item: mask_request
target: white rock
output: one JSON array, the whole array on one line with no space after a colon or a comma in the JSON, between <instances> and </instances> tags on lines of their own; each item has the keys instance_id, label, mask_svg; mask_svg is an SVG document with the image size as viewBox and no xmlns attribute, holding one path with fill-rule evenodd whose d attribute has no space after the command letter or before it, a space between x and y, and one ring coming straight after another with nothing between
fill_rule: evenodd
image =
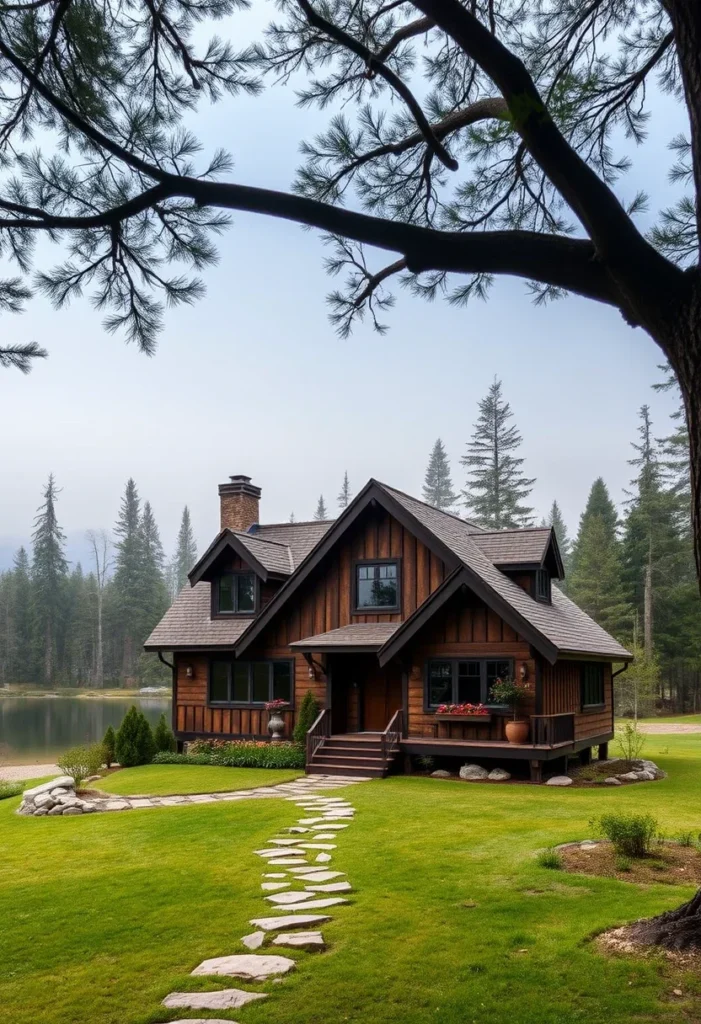
<instances>
[{"instance_id":1,"label":"white rock","mask_svg":"<svg viewBox=\"0 0 701 1024\"><path fill-rule=\"evenodd\" d=\"M328 871L318 870L303 875L301 880L305 882L326 882L338 877L340 877L345 873L336 871Z\"/></svg>"},{"instance_id":2,"label":"white rock","mask_svg":"<svg viewBox=\"0 0 701 1024\"><path fill-rule=\"evenodd\" d=\"M337 849L337 845L330 843L302 843L300 848L307 850L333 850Z\"/></svg>"},{"instance_id":3,"label":"white rock","mask_svg":"<svg viewBox=\"0 0 701 1024\"><path fill-rule=\"evenodd\" d=\"M95 774L87 777L83 780L86 783L100 780L101 776L99 774Z\"/></svg>"},{"instance_id":4,"label":"white rock","mask_svg":"<svg viewBox=\"0 0 701 1024\"><path fill-rule=\"evenodd\" d=\"M265 891L274 892L280 890L289 888L291 884L290 882L267 882L261 884L261 889Z\"/></svg>"},{"instance_id":5,"label":"white rock","mask_svg":"<svg viewBox=\"0 0 701 1024\"><path fill-rule=\"evenodd\" d=\"M299 819L299 825L309 826L313 825L324 820L323 817L315 817L313 818Z\"/></svg>"},{"instance_id":6,"label":"white rock","mask_svg":"<svg viewBox=\"0 0 701 1024\"><path fill-rule=\"evenodd\" d=\"M309 832L309 829L305 827L294 826L287 829L288 832L300 834Z\"/></svg>"},{"instance_id":7,"label":"white rock","mask_svg":"<svg viewBox=\"0 0 701 1024\"><path fill-rule=\"evenodd\" d=\"M69 776L62 776L23 791L25 799L32 800L37 796L43 793L49 792L59 787L63 787L67 790L75 790L75 785L74 780Z\"/></svg>"},{"instance_id":8,"label":"white rock","mask_svg":"<svg viewBox=\"0 0 701 1024\"><path fill-rule=\"evenodd\" d=\"M257 931L243 937L242 937L241 941L248 949L257 949L263 944L265 937L265 933L261 931Z\"/></svg>"},{"instance_id":9,"label":"white rock","mask_svg":"<svg viewBox=\"0 0 701 1024\"><path fill-rule=\"evenodd\" d=\"M466 764L461 767L459 771L459 777L464 780L480 780L488 778L489 773L486 769L475 764Z\"/></svg>"},{"instance_id":10,"label":"white rock","mask_svg":"<svg viewBox=\"0 0 701 1024\"><path fill-rule=\"evenodd\" d=\"M638 773L632 771L626 773L620 774L617 776L620 780L629 781L638 781Z\"/></svg>"},{"instance_id":11,"label":"white rock","mask_svg":"<svg viewBox=\"0 0 701 1024\"><path fill-rule=\"evenodd\" d=\"M80 802L78 798L74 795L69 794L64 796L57 797L56 803L60 804L65 807L70 807L78 805Z\"/></svg>"},{"instance_id":12,"label":"white rock","mask_svg":"<svg viewBox=\"0 0 701 1024\"><path fill-rule=\"evenodd\" d=\"M448 771L439 769L431 773L431 777L438 778L449 778L453 775Z\"/></svg>"},{"instance_id":13,"label":"white rock","mask_svg":"<svg viewBox=\"0 0 701 1024\"><path fill-rule=\"evenodd\" d=\"M262 877L269 878L275 878L279 879L282 878L286 878L288 873L286 872L273 872L269 873L264 873Z\"/></svg>"},{"instance_id":14,"label":"white rock","mask_svg":"<svg viewBox=\"0 0 701 1024\"><path fill-rule=\"evenodd\" d=\"M495 768L490 771L488 775L488 779L494 781L505 781L511 779L511 774L503 768Z\"/></svg>"},{"instance_id":15,"label":"white rock","mask_svg":"<svg viewBox=\"0 0 701 1024\"><path fill-rule=\"evenodd\" d=\"M49 816L62 816L66 808L59 804L55 806L48 812Z\"/></svg>"},{"instance_id":16,"label":"white rock","mask_svg":"<svg viewBox=\"0 0 701 1024\"><path fill-rule=\"evenodd\" d=\"M291 891L287 892L275 893L265 897L266 900L277 905L288 905L302 903L310 899L312 895L308 892Z\"/></svg>"},{"instance_id":17,"label":"white rock","mask_svg":"<svg viewBox=\"0 0 701 1024\"><path fill-rule=\"evenodd\" d=\"M278 848L258 850L254 851L258 856L273 860L276 858L284 856L294 856L303 855L303 852L296 847L290 848Z\"/></svg>"},{"instance_id":18,"label":"white rock","mask_svg":"<svg viewBox=\"0 0 701 1024\"><path fill-rule=\"evenodd\" d=\"M74 806L64 808L62 816L67 816L82 815L83 811L82 807Z\"/></svg>"},{"instance_id":19,"label":"white rock","mask_svg":"<svg viewBox=\"0 0 701 1024\"><path fill-rule=\"evenodd\" d=\"M294 846L302 841L298 839L282 838L284 839L272 839L268 841L275 846Z\"/></svg>"},{"instance_id":20,"label":"white rock","mask_svg":"<svg viewBox=\"0 0 701 1024\"><path fill-rule=\"evenodd\" d=\"M272 861L268 861L269 864L274 863L277 867L278 865L287 866L291 866L298 865L300 861L300 858L292 857L280 857L282 858L277 858ZM305 850L300 852L305 853Z\"/></svg>"},{"instance_id":21,"label":"white rock","mask_svg":"<svg viewBox=\"0 0 701 1024\"><path fill-rule=\"evenodd\" d=\"M45 806L42 806L33 811L33 816L46 816L49 812L49 808Z\"/></svg>"},{"instance_id":22,"label":"white rock","mask_svg":"<svg viewBox=\"0 0 701 1024\"><path fill-rule=\"evenodd\" d=\"M326 863L331 862L332 858L331 854L325 853L319 853L315 858L315 862L320 863Z\"/></svg>"},{"instance_id":23,"label":"white rock","mask_svg":"<svg viewBox=\"0 0 701 1024\"><path fill-rule=\"evenodd\" d=\"M352 887L348 881L344 881L326 884L321 884L305 885L305 890L312 892L320 892L329 893L351 891Z\"/></svg>"},{"instance_id":24,"label":"white rock","mask_svg":"<svg viewBox=\"0 0 701 1024\"><path fill-rule=\"evenodd\" d=\"M609 785L619 786L623 783L617 777L611 776L604 779L604 784Z\"/></svg>"},{"instance_id":25,"label":"white rock","mask_svg":"<svg viewBox=\"0 0 701 1024\"><path fill-rule=\"evenodd\" d=\"M312 830L313 832L324 831L331 829L336 830L341 830L349 827L348 823L330 823L328 822L323 825L319 825L313 826Z\"/></svg>"},{"instance_id":26,"label":"white rock","mask_svg":"<svg viewBox=\"0 0 701 1024\"><path fill-rule=\"evenodd\" d=\"M592 841L585 841L579 844L581 850L586 851L590 851L597 848L598 844Z\"/></svg>"},{"instance_id":27,"label":"white rock","mask_svg":"<svg viewBox=\"0 0 701 1024\"><path fill-rule=\"evenodd\" d=\"M266 994L248 992L237 989L226 989L212 992L172 992L163 1000L162 1005L171 1008L217 1009L236 1009L256 1000L267 998Z\"/></svg>"},{"instance_id":28,"label":"white rock","mask_svg":"<svg viewBox=\"0 0 701 1024\"><path fill-rule=\"evenodd\" d=\"M131 804L126 800L107 800L105 803L105 809L108 811L114 811L127 809L131 809Z\"/></svg>"},{"instance_id":29,"label":"white rock","mask_svg":"<svg viewBox=\"0 0 701 1024\"><path fill-rule=\"evenodd\" d=\"M98 810L97 806L91 802L85 801L82 809L84 814L93 813Z\"/></svg>"},{"instance_id":30,"label":"white rock","mask_svg":"<svg viewBox=\"0 0 701 1024\"><path fill-rule=\"evenodd\" d=\"M289 928L296 928L303 927L307 925L316 925L332 920L328 915L318 915L310 914L310 915L266 917L253 919L248 923L265 931L278 931Z\"/></svg>"},{"instance_id":31,"label":"white rock","mask_svg":"<svg viewBox=\"0 0 701 1024\"><path fill-rule=\"evenodd\" d=\"M556 786L563 787L572 785L573 780L567 776L562 775L558 776L554 776L547 780L545 784L549 786Z\"/></svg>"},{"instance_id":32,"label":"white rock","mask_svg":"<svg viewBox=\"0 0 701 1024\"><path fill-rule=\"evenodd\" d=\"M316 840L329 840L338 838L337 833L315 833L312 838ZM305 844L300 843L300 847Z\"/></svg>"},{"instance_id":33,"label":"white rock","mask_svg":"<svg viewBox=\"0 0 701 1024\"><path fill-rule=\"evenodd\" d=\"M339 897L331 897L313 900L297 905L291 905L288 909L294 912L298 910L306 912L312 910L323 909L330 906L343 904L349 902L345 898Z\"/></svg>"},{"instance_id":34,"label":"white rock","mask_svg":"<svg viewBox=\"0 0 701 1024\"><path fill-rule=\"evenodd\" d=\"M194 976L209 975L235 977L250 981L264 981L274 976L287 973L295 967L295 961L282 956L253 954L241 954L207 959L191 972Z\"/></svg>"},{"instance_id":35,"label":"white rock","mask_svg":"<svg viewBox=\"0 0 701 1024\"><path fill-rule=\"evenodd\" d=\"M637 777L639 781L655 781L655 773L645 770L637 772Z\"/></svg>"},{"instance_id":36,"label":"white rock","mask_svg":"<svg viewBox=\"0 0 701 1024\"><path fill-rule=\"evenodd\" d=\"M50 794L52 798L56 799L60 796L67 795L70 791L64 787L58 787L60 788L50 790Z\"/></svg>"},{"instance_id":37,"label":"white rock","mask_svg":"<svg viewBox=\"0 0 701 1024\"><path fill-rule=\"evenodd\" d=\"M317 931L307 931L309 932L288 933L283 933L277 936L273 940L273 944L279 946L291 948L299 948L309 950L323 950L326 946L321 932Z\"/></svg>"},{"instance_id":38,"label":"white rock","mask_svg":"<svg viewBox=\"0 0 701 1024\"><path fill-rule=\"evenodd\" d=\"M47 813L54 806L56 801L55 801L50 793L43 793L38 795L34 801L35 807L39 808L46 807Z\"/></svg>"}]
</instances>

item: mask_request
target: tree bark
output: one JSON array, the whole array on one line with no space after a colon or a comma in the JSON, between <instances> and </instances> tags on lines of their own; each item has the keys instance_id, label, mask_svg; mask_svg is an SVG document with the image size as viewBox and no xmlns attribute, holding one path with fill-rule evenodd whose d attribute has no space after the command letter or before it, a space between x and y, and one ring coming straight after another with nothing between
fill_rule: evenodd
<instances>
[{"instance_id":1,"label":"tree bark","mask_svg":"<svg viewBox=\"0 0 701 1024\"><path fill-rule=\"evenodd\" d=\"M653 918L637 922L628 929L628 936L635 941L648 945L654 945L673 950L701 949L701 888L691 900L674 910L666 912Z\"/></svg>"},{"instance_id":2,"label":"tree bark","mask_svg":"<svg viewBox=\"0 0 701 1024\"><path fill-rule=\"evenodd\" d=\"M648 556L645 572L644 587L644 648L645 656L648 660L652 657L653 647L653 619L652 596L652 540L650 537Z\"/></svg>"}]
</instances>

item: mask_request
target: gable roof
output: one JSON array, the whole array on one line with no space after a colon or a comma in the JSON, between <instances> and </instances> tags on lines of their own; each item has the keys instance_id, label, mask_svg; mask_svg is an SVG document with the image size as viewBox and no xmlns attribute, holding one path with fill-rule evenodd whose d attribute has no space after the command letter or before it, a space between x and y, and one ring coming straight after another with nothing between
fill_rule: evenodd
<instances>
[{"instance_id":1,"label":"gable roof","mask_svg":"<svg viewBox=\"0 0 701 1024\"><path fill-rule=\"evenodd\" d=\"M486 557L496 566L517 565L542 565L551 542L553 532L551 527L539 527L520 530L487 531L473 536L473 541Z\"/></svg>"},{"instance_id":2,"label":"gable roof","mask_svg":"<svg viewBox=\"0 0 701 1024\"><path fill-rule=\"evenodd\" d=\"M250 620L231 617L211 619L211 588L209 582L199 582L193 587L185 586L144 644L144 649L148 651L167 650L185 650L212 649L233 650L237 641L249 624Z\"/></svg>"},{"instance_id":3,"label":"gable roof","mask_svg":"<svg viewBox=\"0 0 701 1024\"><path fill-rule=\"evenodd\" d=\"M279 577L289 577L331 525L331 520L296 524L278 524L271 527L257 526L246 532L236 531L226 528L221 531L188 574L191 587L205 578L208 572L225 551L231 550L244 560L263 581L267 580L270 573Z\"/></svg>"},{"instance_id":4,"label":"gable roof","mask_svg":"<svg viewBox=\"0 0 701 1024\"><path fill-rule=\"evenodd\" d=\"M293 569L297 568L333 524L335 520L313 520L315 521L288 523L255 525L247 535L269 541L286 545L289 550L292 561Z\"/></svg>"}]
</instances>

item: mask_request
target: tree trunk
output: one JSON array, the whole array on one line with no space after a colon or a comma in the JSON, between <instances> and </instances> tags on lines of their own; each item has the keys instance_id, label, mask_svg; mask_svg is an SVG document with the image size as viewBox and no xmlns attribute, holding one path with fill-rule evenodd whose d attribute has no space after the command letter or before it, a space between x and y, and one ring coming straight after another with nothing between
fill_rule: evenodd
<instances>
[{"instance_id":1,"label":"tree trunk","mask_svg":"<svg viewBox=\"0 0 701 1024\"><path fill-rule=\"evenodd\" d=\"M645 656L648 660L652 657L653 649L653 621L652 598L652 543L650 539L650 548L648 554L648 558L645 570L644 589L644 650Z\"/></svg>"},{"instance_id":2,"label":"tree trunk","mask_svg":"<svg viewBox=\"0 0 701 1024\"><path fill-rule=\"evenodd\" d=\"M701 890L699 890L692 899L675 910L666 912L656 917L637 922L628 929L628 936L635 941L649 945L657 945L671 950L701 949Z\"/></svg>"},{"instance_id":3,"label":"tree trunk","mask_svg":"<svg viewBox=\"0 0 701 1024\"><path fill-rule=\"evenodd\" d=\"M96 668L96 687L101 689L104 685L104 667L103 644L103 630L102 613L103 597L101 580L98 580L97 609L97 635Z\"/></svg>"}]
</instances>

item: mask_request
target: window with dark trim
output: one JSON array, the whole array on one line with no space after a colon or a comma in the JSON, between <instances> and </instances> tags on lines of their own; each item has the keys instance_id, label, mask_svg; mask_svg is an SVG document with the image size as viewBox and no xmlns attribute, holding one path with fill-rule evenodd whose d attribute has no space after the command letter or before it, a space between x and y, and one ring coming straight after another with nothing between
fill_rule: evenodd
<instances>
[{"instance_id":1,"label":"window with dark trim","mask_svg":"<svg viewBox=\"0 0 701 1024\"><path fill-rule=\"evenodd\" d=\"M603 706L605 702L604 675L604 664L592 663L584 663L581 669L581 700L582 708L587 708Z\"/></svg>"},{"instance_id":2,"label":"window with dark trim","mask_svg":"<svg viewBox=\"0 0 701 1024\"><path fill-rule=\"evenodd\" d=\"M442 704L489 703L491 689L498 678L513 677L513 662L508 659L433 659L427 663L425 704L427 708L434 708Z\"/></svg>"},{"instance_id":3,"label":"window with dark trim","mask_svg":"<svg viewBox=\"0 0 701 1024\"><path fill-rule=\"evenodd\" d=\"M223 574L219 578L216 585L216 604L215 609L217 614L249 614L255 612L256 604L256 578L254 573L237 573L232 572Z\"/></svg>"},{"instance_id":4,"label":"window with dark trim","mask_svg":"<svg viewBox=\"0 0 701 1024\"><path fill-rule=\"evenodd\" d=\"M263 704L269 701L283 699L292 705L293 695L294 662L289 660L248 662L224 660L212 660L210 664L209 683L209 704Z\"/></svg>"},{"instance_id":5,"label":"window with dark trim","mask_svg":"<svg viewBox=\"0 0 701 1024\"><path fill-rule=\"evenodd\" d=\"M542 568L535 571L535 594L536 600L543 602L550 603L551 599L551 590L550 575L547 569Z\"/></svg>"},{"instance_id":6,"label":"window with dark trim","mask_svg":"<svg viewBox=\"0 0 701 1024\"><path fill-rule=\"evenodd\" d=\"M377 609L388 610L398 609L400 605L400 595L399 564L398 560L377 560L379 561L357 563L355 569L355 608L359 611L373 610Z\"/></svg>"}]
</instances>

